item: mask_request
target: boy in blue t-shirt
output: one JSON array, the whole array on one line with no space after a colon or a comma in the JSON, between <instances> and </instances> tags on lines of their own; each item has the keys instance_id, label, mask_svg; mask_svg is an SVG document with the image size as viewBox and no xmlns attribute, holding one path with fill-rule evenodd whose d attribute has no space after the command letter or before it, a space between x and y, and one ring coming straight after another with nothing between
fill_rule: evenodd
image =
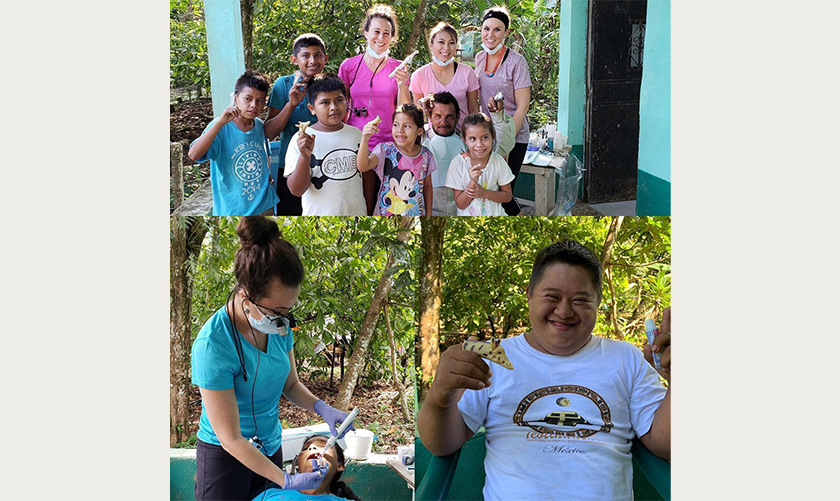
<instances>
[{"instance_id":1,"label":"boy in blue t-shirt","mask_svg":"<svg viewBox=\"0 0 840 501\"><path fill-rule=\"evenodd\" d=\"M296 126L299 122L317 122L317 117L307 108L306 84L316 75L322 72L327 61L327 57L324 42L317 34L306 33L297 37L293 43L293 52L290 58L292 63L298 66L299 70L290 75L282 76L276 80L271 91L268 102L269 110L266 125L267 138L272 139L280 133L279 169L275 171L272 165L272 177L277 180L276 187L280 200L275 209L275 215L302 215L301 198L292 194L287 187L287 180L283 176L285 156L291 138L298 130Z\"/></svg>"},{"instance_id":2,"label":"boy in blue t-shirt","mask_svg":"<svg viewBox=\"0 0 840 501\"><path fill-rule=\"evenodd\" d=\"M278 200L270 173L269 148L263 122L258 116L264 108L269 85L267 78L262 74L248 70L235 82L234 103L208 125L200 137L191 143L188 155L194 161L200 163L210 160L210 171L213 202L212 216L241 216L258 215L272 209Z\"/></svg>"}]
</instances>

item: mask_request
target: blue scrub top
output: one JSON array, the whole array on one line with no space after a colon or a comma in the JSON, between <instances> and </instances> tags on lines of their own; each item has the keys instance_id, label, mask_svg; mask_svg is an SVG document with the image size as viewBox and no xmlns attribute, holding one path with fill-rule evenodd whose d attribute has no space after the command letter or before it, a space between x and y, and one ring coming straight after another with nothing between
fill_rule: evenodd
<instances>
[{"instance_id":1,"label":"blue scrub top","mask_svg":"<svg viewBox=\"0 0 840 501\"><path fill-rule=\"evenodd\" d=\"M346 498L339 497L335 495L331 494L316 495L304 494L298 491L275 488L271 488L262 493L252 501L268 500L281 501L347 501Z\"/></svg>"},{"instance_id":2,"label":"blue scrub top","mask_svg":"<svg viewBox=\"0 0 840 501\"><path fill-rule=\"evenodd\" d=\"M233 330L228 316L223 306L204 324L192 346L192 383L202 388L212 390L223 390L234 389L238 407L240 428L243 437L250 438L256 434L264 442L268 456L277 452L281 445L282 429L279 419L279 401L290 370L289 352L293 347L293 335L289 329L286 335L268 335L267 352L262 353ZM210 424L203 401L197 437L207 443L221 445ZM240 336L249 381L244 381L241 367L234 342L234 335ZM253 424L256 416L256 430ZM260 365L257 371L258 356Z\"/></svg>"}]
</instances>

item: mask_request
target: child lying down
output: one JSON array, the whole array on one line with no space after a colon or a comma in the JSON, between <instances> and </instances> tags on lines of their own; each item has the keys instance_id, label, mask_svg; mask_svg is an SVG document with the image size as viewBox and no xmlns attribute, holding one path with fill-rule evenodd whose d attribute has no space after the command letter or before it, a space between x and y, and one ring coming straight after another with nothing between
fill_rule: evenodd
<instances>
[{"instance_id":1,"label":"child lying down","mask_svg":"<svg viewBox=\"0 0 840 501\"><path fill-rule=\"evenodd\" d=\"M320 435L313 435L306 439L303 444L300 452L294 459L291 466L297 472L308 472L313 471L313 462L323 459L328 463L329 469L319 487L313 490L296 491L280 489L272 483L263 493L254 498L254 501L305 500L330 501L337 501L346 500L361 501L346 483L339 481L345 469L345 456L340 446L336 444L323 452L323 458L319 457L327 441L327 437Z\"/></svg>"}]
</instances>

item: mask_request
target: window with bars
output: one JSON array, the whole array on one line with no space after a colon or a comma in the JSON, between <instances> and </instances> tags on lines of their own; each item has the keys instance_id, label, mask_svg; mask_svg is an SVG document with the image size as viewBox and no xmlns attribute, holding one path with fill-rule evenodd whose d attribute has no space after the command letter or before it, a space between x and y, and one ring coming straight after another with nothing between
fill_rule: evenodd
<instances>
[{"instance_id":1,"label":"window with bars","mask_svg":"<svg viewBox=\"0 0 840 501\"><path fill-rule=\"evenodd\" d=\"M645 33L645 21L639 21L633 23L631 32L629 50L630 68L641 68L643 64L644 43Z\"/></svg>"}]
</instances>

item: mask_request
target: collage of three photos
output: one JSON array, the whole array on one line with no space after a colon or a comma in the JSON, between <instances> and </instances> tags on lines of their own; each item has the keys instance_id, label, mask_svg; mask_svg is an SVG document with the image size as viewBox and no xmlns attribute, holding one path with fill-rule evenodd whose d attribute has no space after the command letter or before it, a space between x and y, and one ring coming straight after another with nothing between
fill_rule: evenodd
<instances>
[{"instance_id":1,"label":"collage of three photos","mask_svg":"<svg viewBox=\"0 0 840 501\"><path fill-rule=\"evenodd\" d=\"M322 3L170 1L170 499L428 500L432 499L670 499L670 358L671 250L670 179L670 2L630 0L539 0L533 3L464 1L441 3L419 1Z\"/></svg>"}]
</instances>

